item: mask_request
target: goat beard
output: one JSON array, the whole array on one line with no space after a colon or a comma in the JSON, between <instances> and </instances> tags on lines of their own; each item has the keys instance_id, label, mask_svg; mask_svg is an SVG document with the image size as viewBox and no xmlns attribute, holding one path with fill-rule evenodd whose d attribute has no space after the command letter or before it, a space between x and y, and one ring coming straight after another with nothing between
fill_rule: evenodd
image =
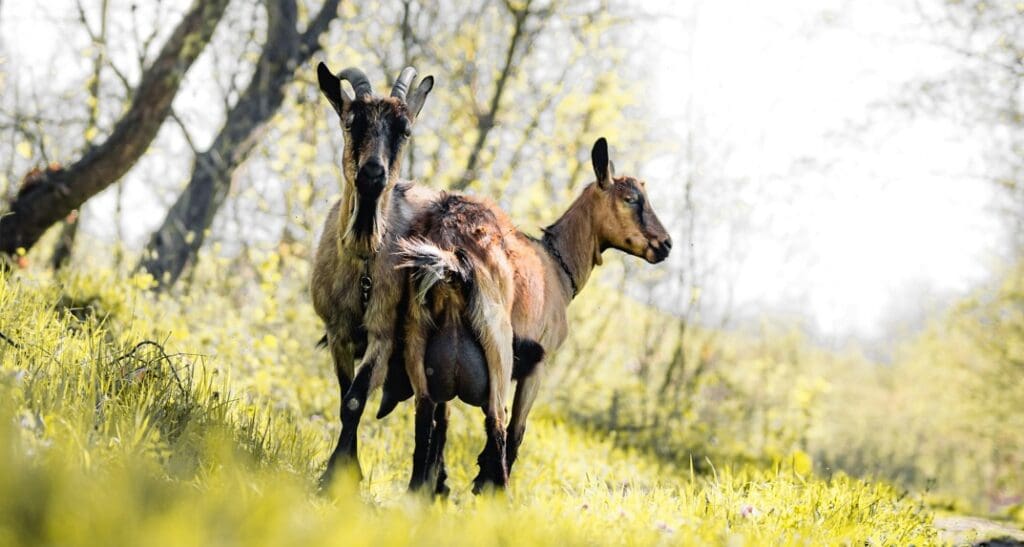
<instances>
[{"instance_id":1,"label":"goat beard","mask_svg":"<svg viewBox=\"0 0 1024 547\"><path fill-rule=\"evenodd\" d=\"M390 199L392 185L388 183L385 189L375 196L360 194L357 190L351 201L349 219L345 234L345 239L352 242L366 244L370 252L377 252L382 248L386 226L386 206Z\"/></svg>"}]
</instances>

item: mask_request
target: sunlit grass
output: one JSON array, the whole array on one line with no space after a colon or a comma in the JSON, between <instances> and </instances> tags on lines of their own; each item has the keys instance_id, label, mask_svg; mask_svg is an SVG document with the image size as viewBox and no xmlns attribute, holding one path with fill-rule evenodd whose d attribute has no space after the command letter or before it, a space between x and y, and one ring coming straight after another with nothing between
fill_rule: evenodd
<instances>
[{"instance_id":1,"label":"sunlit grass","mask_svg":"<svg viewBox=\"0 0 1024 547\"><path fill-rule=\"evenodd\" d=\"M799 451L768 464L692 461L637 437L631 440L567 417L559 405L542 405L532 421L507 495L477 498L468 492L477 453L482 446L482 415L475 409L456 407L446 456L453 493L447 501L430 501L404 492L412 449L411 409L406 405L386 421L364 420L361 456L366 477L361 486L343 481L325 495L316 493L314 480L336 434L336 394L325 356L314 351L316 322L293 316L288 306L256 300L243 304L238 316L227 311L225 296L154 302L139 289L145 280L121 281L107 274L52 281L21 277L0 284L0 329L21 347L0 343L0 474L0 502L0 544L105 545L117 544L358 545L427 543L476 545L481 543L534 544L928 544L936 541L930 513L918 500L884 484L863 482L843 475L815 476L808 456ZM259 322L246 315L254 306L264 310Z\"/></svg>"}]
</instances>

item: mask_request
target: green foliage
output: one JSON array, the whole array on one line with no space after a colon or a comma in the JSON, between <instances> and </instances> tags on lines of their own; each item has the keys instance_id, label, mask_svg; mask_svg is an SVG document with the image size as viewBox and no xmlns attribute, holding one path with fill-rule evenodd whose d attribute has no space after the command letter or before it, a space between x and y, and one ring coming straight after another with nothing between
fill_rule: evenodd
<instances>
[{"instance_id":1,"label":"green foliage","mask_svg":"<svg viewBox=\"0 0 1024 547\"><path fill-rule=\"evenodd\" d=\"M1007 271L990 286L980 288L903 346L891 367L862 362L841 372L847 379L840 383L841 391L827 412L832 426L822 450L825 459L835 466L860 474L884 477L912 488L932 490L937 505L1003 515L1024 522L1019 506L1024 499L1024 375L1024 263Z\"/></svg>"},{"instance_id":2,"label":"green foliage","mask_svg":"<svg viewBox=\"0 0 1024 547\"><path fill-rule=\"evenodd\" d=\"M822 419L824 396L831 392L831 382L822 363L833 363L836 357L812 348L797 332L779 332L767 329L758 336L709 331L691 325L684 342L678 328L679 320L603 288L588 288L572 306L572 330L566 349L557 355L553 384L571 384L573 389L555 393L554 406L580 423L597 430L614 432L619 444L648 448L666 461L693 461L699 472L710 472L707 462L743 462L768 467L812 451L815 431ZM665 373L674 361L678 372L663 390ZM615 317L628 317L629 321L615 321Z\"/></svg>"},{"instance_id":3,"label":"green foliage","mask_svg":"<svg viewBox=\"0 0 1024 547\"><path fill-rule=\"evenodd\" d=\"M367 476L360 487L342 481L326 496L314 493L313 482L337 432L337 398L326 355L312 349L319 330L301 290L302 265L285 265L273 254L254 257L252 270L228 261L209 260L186 293L155 299L142 290L149 282L143 277L123 279L101 272L50 280L18 275L0 284L0 330L19 345L0 344L0 491L19 493L0 499L0 544L373 544L509 542L518 544L801 543L931 544L937 541L930 514L920 502L887 486L835 474L818 478L806 453L796 451L777 458L724 458L733 442L715 449L714 465L662 450L658 438L683 446L671 421L654 425L660 436L610 432L595 421L607 386L625 386L618 399L623 410L643 403L622 369L631 351L614 336L604 359L595 359L594 376L580 374L563 351L529 430L508 496L475 498L468 492L476 454L483 442L478 411L457 405L447 453L454 492L448 501L431 503L403 492L412 450L412 416L407 404L384 422L365 419L361 455ZM586 294L580 310L633 305L592 288ZM579 336L593 332L593 320L580 322ZM240 278L259 281L237 286Z\"/></svg>"}]
</instances>

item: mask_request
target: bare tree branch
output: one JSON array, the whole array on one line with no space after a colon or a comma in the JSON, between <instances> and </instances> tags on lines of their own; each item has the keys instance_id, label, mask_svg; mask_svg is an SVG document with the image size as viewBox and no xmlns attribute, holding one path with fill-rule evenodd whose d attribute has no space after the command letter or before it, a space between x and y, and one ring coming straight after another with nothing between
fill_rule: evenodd
<instances>
[{"instance_id":1,"label":"bare tree branch","mask_svg":"<svg viewBox=\"0 0 1024 547\"><path fill-rule=\"evenodd\" d=\"M453 184L453 188L457 190L465 189L470 183L478 177L478 165L481 153L485 147L488 136L495 125L501 106L501 102L509 80L515 70L515 66L519 60L517 54L524 42L528 42L540 29L531 30L526 27L530 16L537 15L543 17L547 15L547 10L543 13L535 13L530 11L532 0L526 0L525 5L521 7L514 6L511 2L505 0L504 5L514 19L513 30L509 40L504 61L493 91L487 110L477 114L477 135L468 157L466 166L460 179Z\"/></svg>"},{"instance_id":2,"label":"bare tree branch","mask_svg":"<svg viewBox=\"0 0 1024 547\"><path fill-rule=\"evenodd\" d=\"M229 0L196 0L166 42L157 58L144 73L129 108L103 143L90 149L77 161L65 168L48 171L41 180L20 190L6 215L0 216L0 251L12 256L19 248L30 249L49 227L124 175L147 150L170 111L171 104L187 71L208 43L227 5Z\"/></svg>"},{"instance_id":3,"label":"bare tree branch","mask_svg":"<svg viewBox=\"0 0 1024 547\"><path fill-rule=\"evenodd\" d=\"M296 67L306 62L320 48L319 37L337 15L340 0L327 0L303 34L297 31L297 8L294 0L267 0L268 18L268 36L251 81L229 112L225 123L209 148L196 156L190 181L171 208L162 224L151 236L138 268L153 274L158 284L157 289L162 290L176 282L188 265L194 261L214 217L227 198L233 173L248 157L267 123L283 102L287 85L293 80Z\"/></svg>"}]
</instances>

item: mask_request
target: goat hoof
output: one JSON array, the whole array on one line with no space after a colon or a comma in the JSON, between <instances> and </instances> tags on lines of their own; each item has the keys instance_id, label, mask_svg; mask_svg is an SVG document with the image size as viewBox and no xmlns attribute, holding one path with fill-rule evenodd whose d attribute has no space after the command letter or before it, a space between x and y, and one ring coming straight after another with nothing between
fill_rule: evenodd
<instances>
[{"instance_id":1,"label":"goat hoof","mask_svg":"<svg viewBox=\"0 0 1024 547\"><path fill-rule=\"evenodd\" d=\"M472 491L474 495L495 494L504 491L504 485L499 484L489 479L485 479L481 480L474 480L474 483Z\"/></svg>"},{"instance_id":2,"label":"goat hoof","mask_svg":"<svg viewBox=\"0 0 1024 547\"><path fill-rule=\"evenodd\" d=\"M420 492L425 482L421 480L410 481L408 487L408 491L414 494Z\"/></svg>"},{"instance_id":3,"label":"goat hoof","mask_svg":"<svg viewBox=\"0 0 1024 547\"><path fill-rule=\"evenodd\" d=\"M329 488L331 480L325 472L319 478L316 484L316 488L315 492L319 495L325 495Z\"/></svg>"},{"instance_id":4,"label":"goat hoof","mask_svg":"<svg viewBox=\"0 0 1024 547\"><path fill-rule=\"evenodd\" d=\"M339 476L345 477L354 484L358 483L362 480L363 476L358 460L339 459L336 463L330 464L320 477L318 481L318 492L322 494L329 491L333 483L337 482Z\"/></svg>"},{"instance_id":5,"label":"goat hoof","mask_svg":"<svg viewBox=\"0 0 1024 547\"><path fill-rule=\"evenodd\" d=\"M438 484L435 489L434 496L438 498L448 498L450 493L450 489L447 485L443 484Z\"/></svg>"}]
</instances>

